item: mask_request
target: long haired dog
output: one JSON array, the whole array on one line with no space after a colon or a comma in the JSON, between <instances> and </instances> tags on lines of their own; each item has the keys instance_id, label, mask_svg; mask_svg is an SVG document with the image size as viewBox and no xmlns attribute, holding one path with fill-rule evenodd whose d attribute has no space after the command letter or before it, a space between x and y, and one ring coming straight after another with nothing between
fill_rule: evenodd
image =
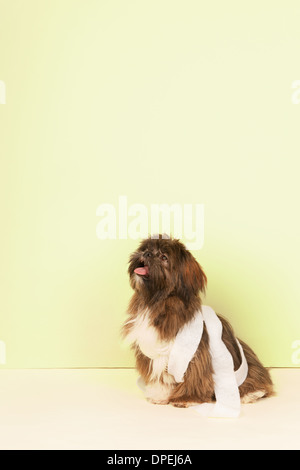
<instances>
[{"instance_id":1,"label":"long haired dog","mask_svg":"<svg viewBox=\"0 0 300 470\"><path fill-rule=\"evenodd\" d=\"M161 404L170 404L181 407L186 407L192 404L215 401L212 363L209 348L209 339L205 325L199 346L185 373L183 382L177 383L167 368L169 354L176 335L194 316L201 307L201 300L199 294L205 292L207 280L201 267L196 260L179 240L160 237L144 240L130 258L128 271L131 285L134 291L128 310L129 317L123 326L122 333L132 344L136 359L136 367L145 385L146 398L152 403ZM242 403L254 402L259 398L271 396L273 392L273 385L269 374L250 347L240 340L248 365L248 376L239 388ZM218 315L223 327L222 339L232 356L235 370L239 368L242 358L232 328L226 320Z\"/></svg>"}]
</instances>

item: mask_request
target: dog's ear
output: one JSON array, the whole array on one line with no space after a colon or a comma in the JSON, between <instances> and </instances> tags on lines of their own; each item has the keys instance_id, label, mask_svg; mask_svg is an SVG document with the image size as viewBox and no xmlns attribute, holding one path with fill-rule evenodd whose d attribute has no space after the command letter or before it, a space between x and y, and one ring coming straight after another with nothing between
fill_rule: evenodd
<instances>
[{"instance_id":1,"label":"dog's ear","mask_svg":"<svg viewBox=\"0 0 300 470\"><path fill-rule=\"evenodd\" d=\"M186 251L181 254L181 259L179 263L179 267L177 287L177 291L179 296L188 301L191 297L199 294L199 292L204 293L206 288L207 282L207 278L200 265L189 251Z\"/></svg>"}]
</instances>

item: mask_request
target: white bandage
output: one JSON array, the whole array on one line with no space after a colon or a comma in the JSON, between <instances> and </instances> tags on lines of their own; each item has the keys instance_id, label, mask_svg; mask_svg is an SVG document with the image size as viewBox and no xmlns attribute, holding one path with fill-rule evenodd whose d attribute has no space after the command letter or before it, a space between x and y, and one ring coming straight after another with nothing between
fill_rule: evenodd
<instances>
[{"instance_id":1,"label":"white bandage","mask_svg":"<svg viewBox=\"0 0 300 470\"><path fill-rule=\"evenodd\" d=\"M212 417L237 417L240 413L240 398L238 386L242 384L247 376L248 372L248 365L242 347L236 339L242 358L242 363L238 370L234 373L234 366L232 357L226 346L222 340L222 323L212 308L208 306L202 306L201 311L198 311L192 321L185 325L178 333L176 337L170 353L168 365L168 372L174 376L176 382L182 382L189 363L192 359L198 347L202 337L203 329L203 322L205 322L206 328L209 338L209 345L212 362L214 387L216 403L207 403L195 406L196 410L201 414Z\"/></svg>"}]
</instances>

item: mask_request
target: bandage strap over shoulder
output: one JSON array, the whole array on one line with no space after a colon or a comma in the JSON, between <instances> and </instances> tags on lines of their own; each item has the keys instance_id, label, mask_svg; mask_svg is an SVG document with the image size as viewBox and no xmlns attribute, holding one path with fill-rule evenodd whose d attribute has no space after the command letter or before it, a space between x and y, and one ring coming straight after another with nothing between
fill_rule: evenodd
<instances>
[{"instance_id":1,"label":"bandage strap over shoulder","mask_svg":"<svg viewBox=\"0 0 300 470\"><path fill-rule=\"evenodd\" d=\"M168 367L168 372L174 376L176 382L183 382L185 373L190 362L197 350L202 337L203 329L203 318L201 312L197 312L192 320L183 327L178 333L176 337L169 356Z\"/></svg>"}]
</instances>

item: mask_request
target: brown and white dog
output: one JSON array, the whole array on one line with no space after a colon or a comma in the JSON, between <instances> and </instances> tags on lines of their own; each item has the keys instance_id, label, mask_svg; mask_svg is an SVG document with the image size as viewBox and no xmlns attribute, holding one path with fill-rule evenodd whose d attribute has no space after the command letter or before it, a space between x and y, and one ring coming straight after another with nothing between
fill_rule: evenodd
<instances>
[{"instance_id":1,"label":"brown and white dog","mask_svg":"<svg viewBox=\"0 0 300 470\"><path fill-rule=\"evenodd\" d=\"M209 340L205 325L201 341L195 354L186 371L183 382L177 383L167 369L169 354L175 338L180 329L193 318L195 314L201 307L201 300L199 294L205 292L207 278L198 262L179 240L164 237L159 234L158 238L149 238L142 241L138 249L130 257L128 272L130 277L130 283L134 291L128 310L129 317L123 326L122 333L132 344L136 359L136 367L143 381L146 385L145 390L146 397L150 402L158 404L171 404L175 406L184 407L194 404L215 401L212 363L209 348ZM248 365L248 376L239 389L242 403L254 402L259 398L271 396L273 392L273 385L268 371L261 363L250 347L240 340ZM222 339L232 356L235 370L239 368L242 358L232 328L224 318L218 315L223 327Z\"/></svg>"}]
</instances>

